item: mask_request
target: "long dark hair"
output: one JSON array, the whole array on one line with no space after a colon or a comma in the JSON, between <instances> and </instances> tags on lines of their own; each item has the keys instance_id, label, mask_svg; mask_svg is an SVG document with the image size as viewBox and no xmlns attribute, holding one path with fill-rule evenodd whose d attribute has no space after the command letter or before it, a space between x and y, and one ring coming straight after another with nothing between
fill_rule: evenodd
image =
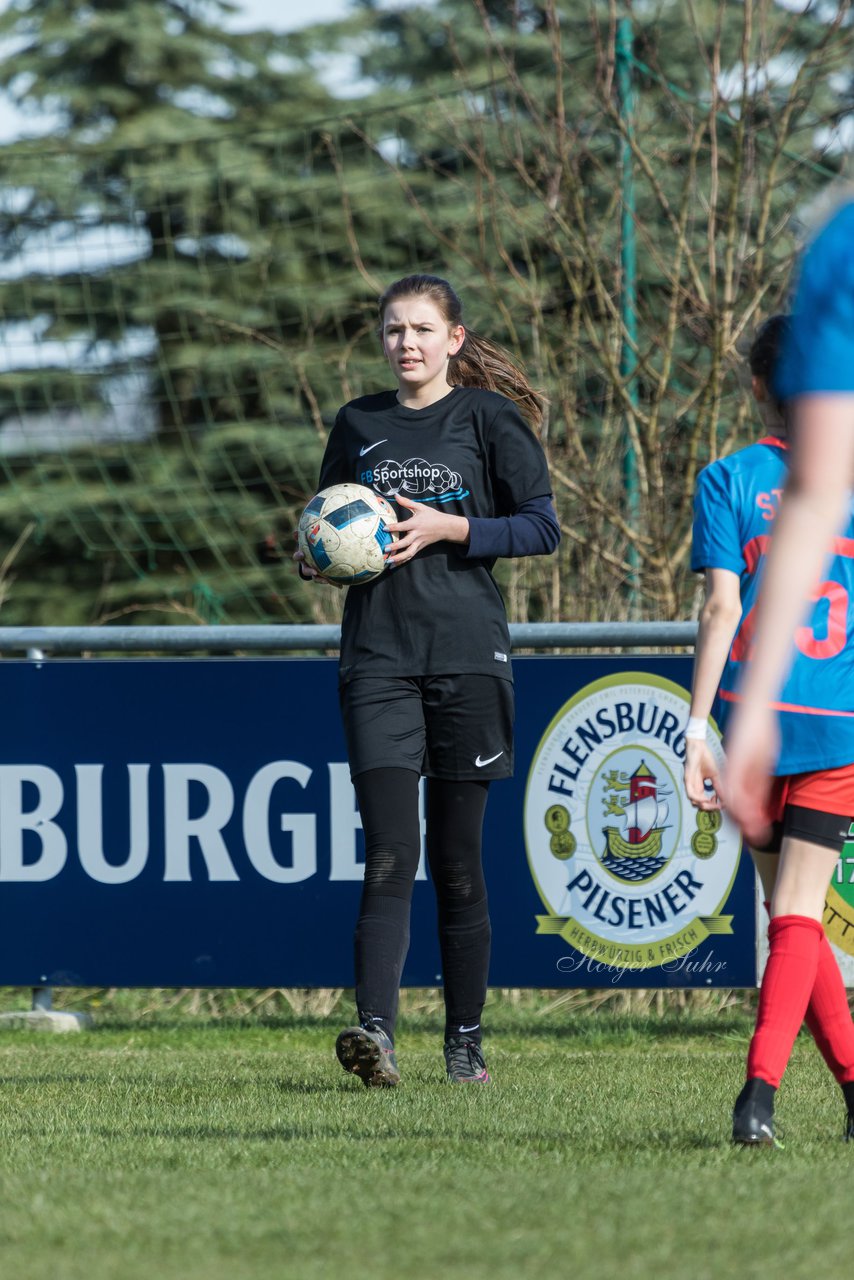
<instances>
[{"instance_id":1,"label":"long dark hair","mask_svg":"<svg viewBox=\"0 0 854 1280\"><path fill-rule=\"evenodd\" d=\"M524 371L505 349L468 329L461 350L449 360L448 379L452 385L475 387L498 392L514 401L533 427L539 428L543 422L544 397L532 387ZM407 297L425 297L433 301L450 328L464 324L461 300L449 283L441 277L424 274L413 274L393 282L380 297L378 307L381 327L387 306L396 299Z\"/></svg>"}]
</instances>

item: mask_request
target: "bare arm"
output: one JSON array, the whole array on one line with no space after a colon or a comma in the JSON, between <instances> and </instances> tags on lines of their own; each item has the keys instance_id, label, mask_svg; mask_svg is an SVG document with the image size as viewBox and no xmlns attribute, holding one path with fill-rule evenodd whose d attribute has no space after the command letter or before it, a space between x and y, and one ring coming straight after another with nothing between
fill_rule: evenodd
<instances>
[{"instance_id":1,"label":"bare arm","mask_svg":"<svg viewBox=\"0 0 854 1280\"><path fill-rule=\"evenodd\" d=\"M725 783L725 803L748 837L761 835L767 827L764 814L777 747L776 718L770 704L777 698L791 661L793 636L806 611L809 597L818 579L832 541L844 522L854 471L854 394L824 394L804 396L796 402L795 439L790 474L772 537L757 606L755 644L728 738L728 760Z\"/></svg>"},{"instance_id":2,"label":"bare arm","mask_svg":"<svg viewBox=\"0 0 854 1280\"><path fill-rule=\"evenodd\" d=\"M701 612L694 660L690 717L704 720L708 719L726 661L742 612L739 576L730 569L706 569L705 582L706 598ZM717 795L719 780L717 766L705 739L687 738L684 768L684 782L689 801L699 809L720 809L720 801ZM709 791L705 785L707 779L711 782L713 790Z\"/></svg>"}]
</instances>

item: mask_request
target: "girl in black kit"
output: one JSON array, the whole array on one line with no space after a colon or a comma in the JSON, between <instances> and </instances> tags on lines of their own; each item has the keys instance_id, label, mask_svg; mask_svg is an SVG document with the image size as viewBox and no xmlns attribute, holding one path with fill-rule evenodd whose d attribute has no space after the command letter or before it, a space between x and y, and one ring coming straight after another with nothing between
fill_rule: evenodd
<instances>
[{"instance_id":1,"label":"girl in black kit","mask_svg":"<svg viewBox=\"0 0 854 1280\"><path fill-rule=\"evenodd\" d=\"M481 1047L481 1013L486 994L491 934L481 856L481 833L489 782L512 774L513 691L508 628L501 594L491 572L495 558L550 553L560 540L544 453L523 415L538 427L542 417L540 400L506 352L463 328L460 300L444 279L414 274L391 285L379 301L381 341L398 389L356 399L340 409L322 463L319 487L351 481L371 487L396 505L399 516L385 574L347 592L342 621L340 695L351 773L365 833L366 859L363 895L355 935L356 1000L359 1024L341 1031L335 1048L341 1065L371 1086L396 1085L400 1079L393 1045L400 979L408 947L411 896L420 855L419 779L426 776L426 853L437 896L446 1013L444 1057L449 1082L486 1083L489 1079ZM302 577L317 577L296 553Z\"/></svg>"}]
</instances>

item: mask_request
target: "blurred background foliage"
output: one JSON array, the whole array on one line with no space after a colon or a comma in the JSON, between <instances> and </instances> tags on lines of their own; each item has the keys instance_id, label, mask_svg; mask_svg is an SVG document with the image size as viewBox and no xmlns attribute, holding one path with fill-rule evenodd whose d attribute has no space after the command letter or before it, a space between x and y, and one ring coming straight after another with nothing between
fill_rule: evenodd
<instances>
[{"instance_id":1,"label":"blurred background foliage","mask_svg":"<svg viewBox=\"0 0 854 1280\"><path fill-rule=\"evenodd\" d=\"M335 621L340 593L306 588L291 571L291 529L314 487L324 441L341 402L388 384L376 337L376 297L390 280L416 269L448 276L464 299L467 323L515 351L550 402L543 431L565 538L556 558L502 564L500 574L513 621L688 617L695 589L687 566L693 489L698 467L759 434L745 385L743 350L761 319L786 305L795 254L814 198L840 170L854 91L850 2L801 6L730 0L442 0L393 12L356 0L348 19L284 34L224 32L218 0L14 0L0 17L0 86L22 106L52 115L50 133L0 146L0 624ZM618 30L631 21L624 63L632 97L619 93ZM636 281L626 274L628 240L636 253ZM327 69L343 67L333 94Z\"/></svg>"}]
</instances>

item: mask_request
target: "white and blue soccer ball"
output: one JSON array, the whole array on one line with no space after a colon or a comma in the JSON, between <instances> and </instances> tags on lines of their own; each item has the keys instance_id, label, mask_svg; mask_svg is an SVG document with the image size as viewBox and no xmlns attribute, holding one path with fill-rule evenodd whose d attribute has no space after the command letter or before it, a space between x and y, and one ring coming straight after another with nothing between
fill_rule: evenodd
<instances>
[{"instance_id":1,"label":"white and blue soccer ball","mask_svg":"<svg viewBox=\"0 0 854 1280\"><path fill-rule=\"evenodd\" d=\"M304 509L298 525L298 544L308 564L325 577L338 584L349 585L365 583L378 577L386 568L384 551L397 538L387 530L387 523L397 523L396 511L387 500L368 487L353 483L342 483L327 487L316 494Z\"/></svg>"}]
</instances>

